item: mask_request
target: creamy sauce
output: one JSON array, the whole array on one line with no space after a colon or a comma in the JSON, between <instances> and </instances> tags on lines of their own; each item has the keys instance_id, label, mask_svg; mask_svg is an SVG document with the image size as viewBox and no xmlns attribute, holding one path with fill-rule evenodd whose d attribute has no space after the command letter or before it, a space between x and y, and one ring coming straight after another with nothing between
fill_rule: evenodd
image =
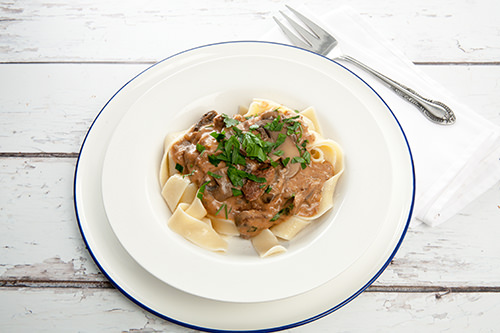
<instances>
[{"instance_id":1,"label":"creamy sauce","mask_svg":"<svg viewBox=\"0 0 500 333\"><path fill-rule=\"evenodd\" d=\"M201 199L209 215L230 219L234 221L242 237L249 238L258 235L261 231L284 221L293 215L312 216L318 211L323 183L334 175L333 166L328 162L317 163L311 161L307 145L315 139L299 115L292 112L275 111L266 111L258 116L246 118L240 115L231 117L212 111L205 114L182 138L172 145L170 152L177 169L200 188L198 195Z\"/></svg>"}]
</instances>

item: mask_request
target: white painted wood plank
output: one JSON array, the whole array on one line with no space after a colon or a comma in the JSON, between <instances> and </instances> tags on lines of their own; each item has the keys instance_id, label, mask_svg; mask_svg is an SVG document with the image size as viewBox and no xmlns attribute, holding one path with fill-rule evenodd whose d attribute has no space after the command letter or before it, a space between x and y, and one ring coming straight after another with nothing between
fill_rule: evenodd
<instances>
[{"instance_id":1,"label":"white painted wood plank","mask_svg":"<svg viewBox=\"0 0 500 333\"><path fill-rule=\"evenodd\" d=\"M88 255L79 232L73 208L72 187L75 159L43 159L1 158L0 199L1 205L0 214L0 279L14 280L23 279L46 280L98 281L105 280ZM500 201L500 182L466 208L457 216L439 227L431 228L423 226L410 230L401 248L392 263L374 285L429 286L500 286L500 244L497 240L500 230Z\"/></svg>"},{"instance_id":2,"label":"white painted wood plank","mask_svg":"<svg viewBox=\"0 0 500 333\"><path fill-rule=\"evenodd\" d=\"M184 49L213 42L247 39L257 39L274 24L271 17L284 7L284 1L269 1L259 7L249 0L234 0L148 1L147 5L133 0L107 1L90 0L62 1L23 1L2 1L0 8L0 61L131 61L158 60ZM423 0L409 4L405 1L389 0L380 1L362 0L340 1L312 0L307 2L312 10L320 13L344 4L352 5L367 20L393 42L414 61L498 61L500 51L499 28L497 14L500 10L500 3L495 0L447 0L443 1ZM299 8L303 1L292 0L285 3Z\"/></svg>"},{"instance_id":3,"label":"white painted wood plank","mask_svg":"<svg viewBox=\"0 0 500 333\"><path fill-rule=\"evenodd\" d=\"M454 332L495 332L498 328L498 315L500 308L500 295L495 293L487 294L449 294L438 299L434 293L417 293L413 294L399 293L363 293L359 297L337 312L310 325L301 327L290 331L295 333L302 332L314 332L318 333L337 332L441 332L445 331Z\"/></svg>"},{"instance_id":4,"label":"white painted wood plank","mask_svg":"<svg viewBox=\"0 0 500 333\"><path fill-rule=\"evenodd\" d=\"M75 217L72 198L73 175L75 159L8 159L0 159L1 170L0 177L0 245L0 279L14 280L23 279L50 280L59 279L82 280L104 280L90 257L81 237Z\"/></svg>"},{"instance_id":5,"label":"white painted wood plank","mask_svg":"<svg viewBox=\"0 0 500 333\"><path fill-rule=\"evenodd\" d=\"M500 126L500 66L437 66L432 65L428 66L417 66L424 72L447 89L453 95L455 99L470 107L473 110L487 119Z\"/></svg>"},{"instance_id":6,"label":"white painted wood plank","mask_svg":"<svg viewBox=\"0 0 500 333\"><path fill-rule=\"evenodd\" d=\"M155 0L144 3L128 0L102 2L96 0L0 1L0 64L0 134L0 152L77 152L89 125L107 100L128 80L148 66L145 62L155 61L187 48L218 41L257 38L274 24L271 17L284 7L284 1L267 2L256 9L255 2L245 0L167 1ZM79 286L65 281L82 281L93 287L105 279L90 258L79 233L73 210L72 193L74 158L0 158L0 281L36 281L28 284L38 288L0 287L0 331L85 331L188 332L192 331L164 321L139 308L114 289L56 288L52 286ZM348 2L415 62L492 62L487 66L421 66L421 68L482 115L500 125L500 95L498 91L500 48L499 2L495 0L424 0L414 3L392 0L356 0L346 1L312 0L307 3L317 13ZM500 287L500 244L497 240L500 230L500 182L467 207L456 217L436 228L421 227L410 230L394 261L376 282L375 286L444 287ZM479 331L492 332L498 330L500 293L453 293L437 298L434 293L404 293L366 292L333 315L289 332L330 332L335 331L364 332ZM303 2L292 0L286 3L298 8ZM73 64L43 64L43 62L64 62ZM35 62L39 64L12 64L12 62Z\"/></svg>"},{"instance_id":7,"label":"white painted wood plank","mask_svg":"<svg viewBox=\"0 0 500 333\"><path fill-rule=\"evenodd\" d=\"M84 65L14 65L0 65L0 87L2 103L0 105L0 151L7 152L44 152L48 151L67 152L78 152L85 135L93 120L108 101L121 87L147 67L149 65L104 65L100 64Z\"/></svg>"},{"instance_id":8,"label":"white painted wood plank","mask_svg":"<svg viewBox=\"0 0 500 333\"><path fill-rule=\"evenodd\" d=\"M500 286L500 271L496 268L500 266L500 244L497 240L500 233L500 182L465 208L456 216L436 228L423 225L410 229L404 241L393 262L377 281L377 284L386 285L420 285L437 286L441 285L450 286Z\"/></svg>"},{"instance_id":9,"label":"white painted wood plank","mask_svg":"<svg viewBox=\"0 0 500 333\"><path fill-rule=\"evenodd\" d=\"M78 152L81 143L93 119L114 93L133 77L150 66L146 64L83 64L79 65L55 64L5 65L0 65L0 91L2 103L0 103L0 152ZM471 106L474 110L500 126L500 97L499 88L500 66L419 66L456 96L459 101Z\"/></svg>"},{"instance_id":10,"label":"white painted wood plank","mask_svg":"<svg viewBox=\"0 0 500 333\"><path fill-rule=\"evenodd\" d=\"M454 332L495 332L498 328L498 314L500 310L500 293L478 293L450 294L437 298L434 293L375 293L365 292L341 309L317 321L284 332L412 332L441 332L447 330ZM66 332L70 331L89 332L196 332L161 319L140 308L113 289L30 289L0 288L0 319L4 332Z\"/></svg>"}]
</instances>

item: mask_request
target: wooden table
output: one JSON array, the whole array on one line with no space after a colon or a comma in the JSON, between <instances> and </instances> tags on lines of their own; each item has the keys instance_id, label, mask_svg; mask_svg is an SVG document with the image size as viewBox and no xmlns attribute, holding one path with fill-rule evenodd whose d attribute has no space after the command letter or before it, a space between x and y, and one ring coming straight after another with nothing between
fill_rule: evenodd
<instances>
[{"instance_id":1,"label":"wooden table","mask_svg":"<svg viewBox=\"0 0 500 333\"><path fill-rule=\"evenodd\" d=\"M105 1L87 0L65 1L0 1L0 3L0 212L0 332L64 331L111 332L187 332L191 330L163 320L135 305L114 288L98 270L83 243L75 216L72 191L74 169L80 146L91 123L108 99L131 78L157 61L184 49L213 42L257 38L274 25L272 18L284 5L283 1L208 0L204 1ZM491 332L500 330L500 182L448 221L435 228L421 226L410 230L401 248L388 268L368 290L337 312L313 323L290 330L296 332L444 331L461 332ZM354 0L349 2L364 18L381 31L419 67L484 117L500 126L500 4L497 0L439 1ZM308 3L311 10L319 12L338 6L341 1L313 0ZM302 2L291 0L288 4L298 7Z\"/></svg>"}]
</instances>

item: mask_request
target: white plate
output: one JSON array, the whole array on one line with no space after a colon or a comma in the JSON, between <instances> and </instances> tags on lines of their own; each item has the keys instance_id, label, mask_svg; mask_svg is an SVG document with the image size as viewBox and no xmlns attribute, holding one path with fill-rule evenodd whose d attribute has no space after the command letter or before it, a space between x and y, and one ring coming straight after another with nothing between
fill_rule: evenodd
<instances>
[{"instance_id":1,"label":"white plate","mask_svg":"<svg viewBox=\"0 0 500 333\"><path fill-rule=\"evenodd\" d=\"M199 49L179 55L173 60L161 63L142 75L139 90L149 87L126 107L126 113L115 130L107 151L103 171L103 197L106 213L113 229L123 246L136 261L157 278L183 291L211 299L235 302L262 302L294 296L320 286L342 272L362 255L388 220L399 219L411 201L411 189L407 180L408 154L396 123L379 100L370 101L365 95L374 96L372 92L350 73L331 61L293 48L275 48L268 45L238 44L223 44L209 49ZM260 259L248 241L233 237L227 254L211 253L188 242L168 228L167 222L171 214L162 197L158 177L164 139L167 133L177 132L190 127L204 113L211 110L232 114L236 113L239 105L249 105L253 97L275 100L297 110L314 105L326 137L337 140L346 152L346 170L336 191L335 208L316 222L287 245L288 252L277 257ZM381 126L389 122L401 138L394 140L391 133ZM400 163L406 166L398 174ZM400 196L403 191L409 195Z\"/></svg>"},{"instance_id":2,"label":"white plate","mask_svg":"<svg viewBox=\"0 0 500 333\"><path fill-rule=\"evenodd\" d=\"M122 292L134 301L157 315L183 325L206 330L241 330L282 329L299 325L316 319L341 307L370 285L386 267L401 243L410 219L414 195L414 178L411 154L399 125L386 105L365 83L335 62L303 50L279 44L255 42L232 42L201 47L174 56L154 66L131 81L114 96L96 119L83 144L75 174L75 206L82 234L94 259L101 269ZM226 94L220 90L220 84L215 84L214 91L184 93L194 104L182 104L171 116L161 136L158 129L152 130L160 141L172 123L181 128L187 127L200 114L188 114L188 110L201 111L201 107L219 106L219 111L229 113L229 107L248 101L253 96L268 97L296 107L314 105L319 110L330 110L340 118L329 118L322 122L325 134L340 142L346 153L346 172L338 189L337 208L294 246L290 244L289 254L271 260L262 264L260 260L247 258L245 252L218 259L222 265L231 266L241 259L240 267L255 266L264 269L312 252L313 244L319 243L325 245L323 255L312 258L310 265L302 261L303 267L287 278L298 286L306 275L326 275L326 281L311 290L311 283L294 296L283 298L272 295L275 300L265 302L241 303L223 302L216 300L229 297L212 294L201 289L187 293L164 282L153 266L162 266L163 252L139 264L130 256L126 235L115 235L108 221L101 197L101 168L114 130L117 138L122 128L144 134L144 126L150 124L148 112L158 116L158 108L176 98L165 91L165 71L173 70L181 76L186 68L196 68L206 62L217 62L216 58L224 58L230 64L240 58L250 63L257 59L252 68L268 68L267 61L273 62L273 71L262 82L272 79L277 83L270 92L267 84L245 91L250 86L237 77L237 68L227 67L235 73ZM180 252L195 253L195 258L204 258L212 264L217 256L190 247L177 238L174 242ZM294 68L294 82L277 80L273 73L284 73L281 68ZM333 248L323 239L330 239L329 230L334 230L348 241L338 239L342 246ZM162 105L144 103L151 95L155 96L160 88L169 97L159 101ZM146 172L143 176L145 188L152 186L157 166L151 163L151 176ZM337 99L345 100L343 95L347 95L351 104L339 113ZM202 80L211 73L208 65L198 78ZM205 276L193 279L187 289L200 282ZM125 125L131 119L138 121L137 128ZM350 219L348 212L367 211ZM339 265L343 257L351 258L349 264ZM159 235L171 237L166 227ZM145 107L143 117L134 108ZM159 151L161 145L153 144L151 150ZM173 270L167 278L183 273ZM195 293L209 295L212 299L196 296ZM299 78L311 78L310 71L316 80L306 81ZM363 183L363 192L352 190L358 188ZM151 195L152 189L145 189L144 194ZM368 236L364 231L365 227L372 231ZM210 81L217 81L216 76L210 76ZM191 82L183 82L192 90ZM315 240L307 245L308 237ZM342 266L333 270L328 266ZM323 96L332 96L327 102ZM354 256L349 253L354 250L358 252ZM157 199L147 197L152 203ZM120 242L128 246L126 251ZM201 90L202 84L194 85ZM327 85L318 86L318 81ZM336 93L341 88L342 96ZM321 111L320 118L326 115Z\"/></svg>"}]
</instances>

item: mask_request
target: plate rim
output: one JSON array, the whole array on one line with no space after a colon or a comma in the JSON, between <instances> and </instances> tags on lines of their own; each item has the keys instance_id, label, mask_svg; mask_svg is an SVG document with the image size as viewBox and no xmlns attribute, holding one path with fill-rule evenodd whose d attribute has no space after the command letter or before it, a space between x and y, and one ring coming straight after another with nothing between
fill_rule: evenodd
<instances>
[{"instance_id":1,"label":"plate rim","mask_svg":"<svg viewBox=\"0 0 500 333\"><path fill-rule=\"evenodd\" d=\"M372 278L354 293L339 303L324 311L316 315L306 319L270 328L255 329L247 330L238 330L238 332L273 332L292 328L312 322L329 314L339 309L351 301L368 288L386 269L399 249L405 237L410 224L414 208L416 191L416 186L415 167L412 152L406 135L400 123L392 110L379 93L362 78L351 70L343 65L334 60L320 54L291 45L276 42L255 40L235 40L229 41L206 44L184 50L169 56L149 66L130 79L119 89L110 98L104 105L95 117L82 141L75 166L73 185L73 200L75 213L80 233L90 255L97 266L102 273L114 287L130 300L145 310L161 318L178 325L193 329L210 332L229 332L233 330L211 328L200 326L177 320L155 310L151 307L145 304L132 295L116 282L104 268L92 249L86 236L80 215L77 190L78 184L78 173L83 151L88 138L92 131L96 122L112 100L126 87L132 82L147 71L164 62L177 56L196 50L219 45L244 43L251 44L270 44L285 47L298 49L321 57L336 64L362 82L385 106L392 116L398 126L404 140L409 159L409 164L411 168L412 182L411 180L412 193L406 221L399 235L395 235L399 238L392 251L385 262L372 277Z\"/></svg>"}]
</instances>

